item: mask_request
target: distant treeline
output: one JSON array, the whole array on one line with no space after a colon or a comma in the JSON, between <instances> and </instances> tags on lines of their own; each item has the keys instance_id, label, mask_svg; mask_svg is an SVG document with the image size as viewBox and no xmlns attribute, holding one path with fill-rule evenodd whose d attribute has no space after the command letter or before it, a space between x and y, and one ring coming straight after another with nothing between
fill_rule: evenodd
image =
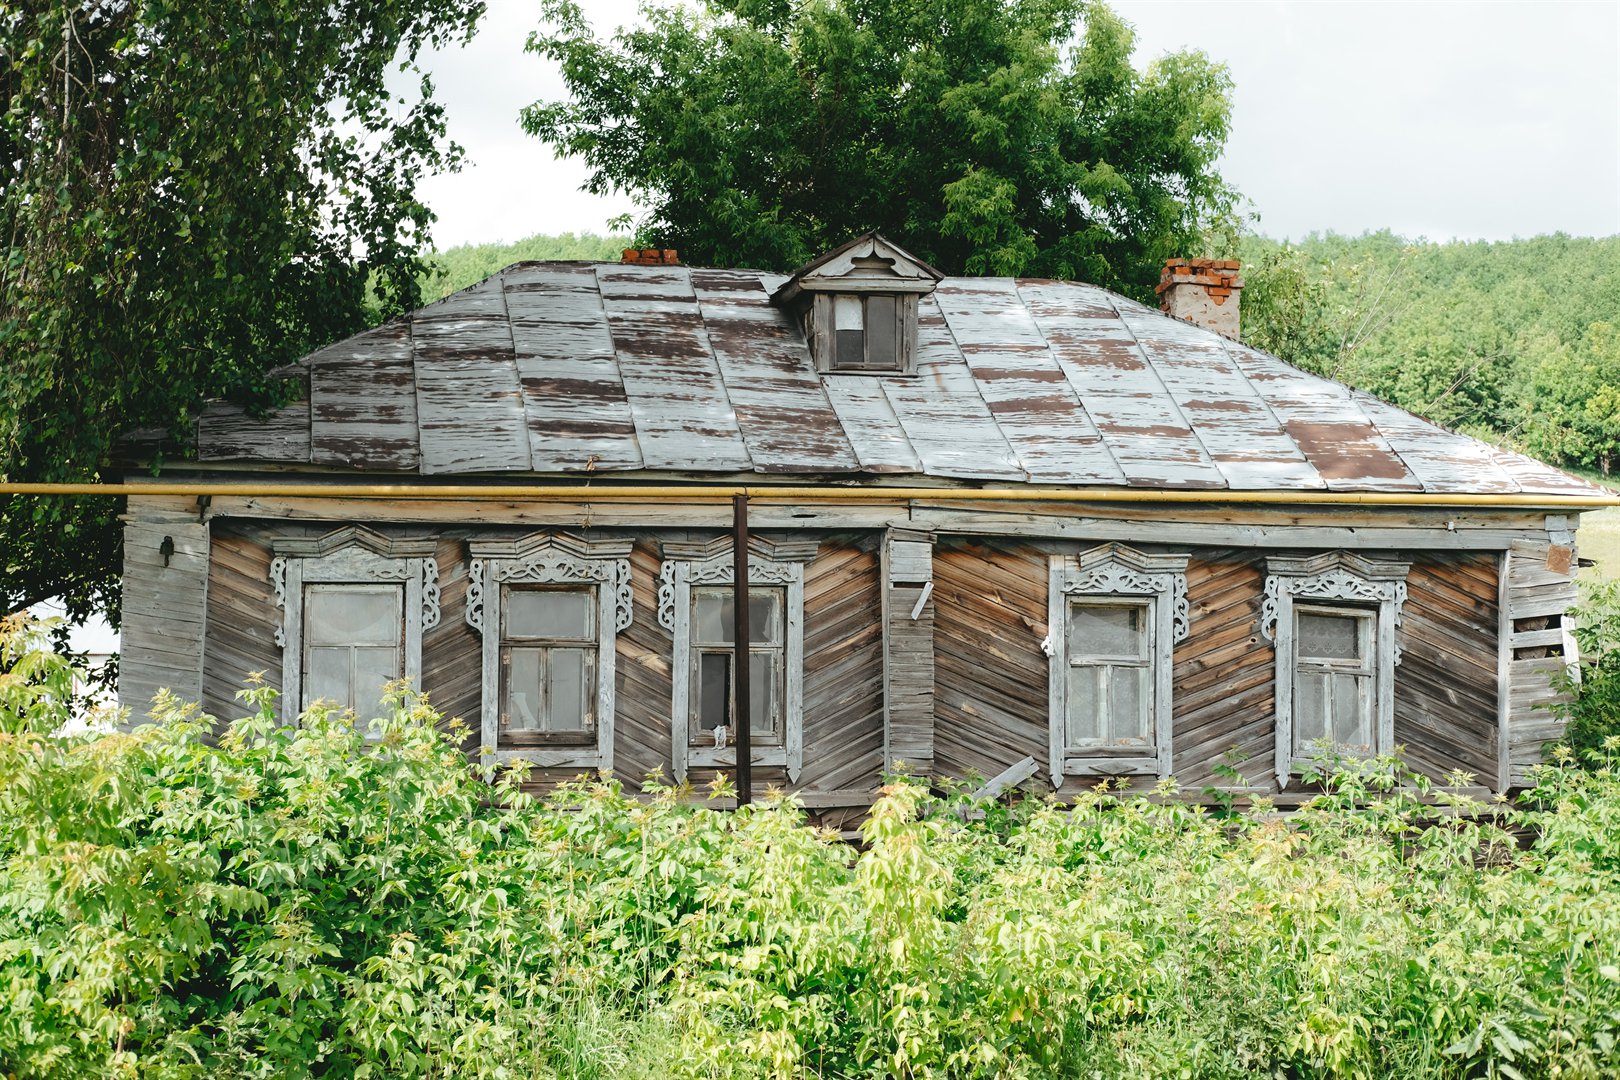
<instances>
[{"instance_id":1,"label":"distant treeline","mask_svg":"<svg viewBox=\"0 0 1620 1080\"><path fill-rule=\"evenodd\" d=\"M1244 339L1309 370L1343 380L1448 427L1518 447L1556 463L1607 473L1620 463L1620 237L1593 239L1558 235L1496 243L1409 241L1385 231L1354 237L1314 234L1294 244L1249 236L1239 243L1246 284L1242 299ZM424 285L429 296L444 296L518 261L536 259L617 260L629 237L566 234L534 236L513 244L456 247L434 256L435 273Z\"/></svg>"}]
</instances>

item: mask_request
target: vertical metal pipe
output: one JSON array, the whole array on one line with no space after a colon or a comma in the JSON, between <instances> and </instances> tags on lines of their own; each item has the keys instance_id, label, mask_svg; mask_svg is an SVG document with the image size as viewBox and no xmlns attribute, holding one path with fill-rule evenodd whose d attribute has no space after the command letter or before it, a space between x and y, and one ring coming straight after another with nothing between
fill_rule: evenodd
<instances>
[{"instance_id":1,"label":"vertical metal pipe","mask_svg":"<svg viewBox=\"0 0 1620 1080\"><path fill-rule=\"evenodd\" d=\"M734 642L733 706L732 715L736 756L736 782L738 806L747 805L751 800L751 715L749 598L748 577L748 497L745 493L733 496L734 520Z\"/></svg>"}]
</instances>

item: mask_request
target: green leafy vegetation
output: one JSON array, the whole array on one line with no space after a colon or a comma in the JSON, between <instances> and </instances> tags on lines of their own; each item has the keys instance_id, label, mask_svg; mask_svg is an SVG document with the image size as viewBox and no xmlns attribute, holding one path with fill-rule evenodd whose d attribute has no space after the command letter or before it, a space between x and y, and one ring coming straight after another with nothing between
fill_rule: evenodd
<instances>
[{"instance_id":1,"label":"green leafy vegetation","mask_svg":"<svg viewBox=\"0 0 1620 1080\"><path fill-rule=\"evenodd\" d=\"M1548 461L1609 475L1620 456L1620 237L1593 239L1555 235L1502 243L1410 241L1383 232L1354 237L1312 235L1296 245L1249 237L1238 248L1246 267L1242 314L1245 339L1303 367L1351 383L1438 423L1527 451Z\"/></svg>"},{"instance_id":2,"label":"green leafy vegetation","mask_svg":"<svg viewBox=\"0 0 1620 1080\"><path fill-rule=\"evenodd\" d=\"M1203 229L1232 224L1235 194L1214 168L1229 130L1232 85L1226 69L1195 50L1167 54L1139 70L1132 64L1135 31L1100 0L828 0L810 5L768 0L714 0L698 5L646 8L642 26L601 37L572 0L549 0L529 50L559 63L568 97L526 108L522 123L532 135L588 164L591 192L627 191L643 208L637 240L678 249L695 264L786 270L875 227L947 273L1032 275L1082 279L1149 298L1165 256L1193 254Z\"/></svg>"},{"instance_id":3,"label":"green leafy vegetation","mask_svg":"<svg viewBox=\"0 0 1620 1080\"><path fill-rule=\"evenodd\" d=\"M171 698L135 733L60 737L70 671L40 648L35 629L6 625L0 692L0 1071L12 1077L997 1077L1594 1077L1612 1074L1620 1012L1620 741L1595 754L1592 769L1548 768L1526 807L1473 817L1466 799L1419 804L1390 760L1345 767L1314 806L1282 819L1263 809L1221 818L1179 801L1097 790L1065 809L1036 798L1012 807L940 800L901 780L884 790L856 851L809 827L788 800L718 813L656 783L638 800L607 784L579 782L535 803L509 774L489 787L466 762L458 731L403 689L367 739L347 718L319 709L280 727L268 689L243 692L252 714L222 729ZM1527 850L1504 825L1537 837Z\"/></svg>"},{"instance_id":4,"label":"green leafy vegetation","mask_svg":"<svg viewBox=\"0 0 1620 1080\"><path fill-rule=\"evenodd\" d=\"M422 279L423 294L428 298L438 299L478 282L517 262L530 261L575 260L605 262L619 262L629 237L566 233L559 235L537 234L510 244L485 244L456 246L434 254L427 260L429 269Z\"/></svg>"},{"instance_id":5,"label":"green leafy vegetation","mask_svg":"<svg viewBox=\"0 0 1620 1080\"><path fill-rule=\"evenodd\" d=\"M389 82L422 48L468 35L483 8L477 0L336 4L291 0L197 3L192 0L52 0L5 7L0 16L0 478L11 481L84 481L108 466L120 434L147 427L185 440L198 403L232 393L262 403L278 392L264 378L269 369L364 326L368 318L418 306L418 258L432 215L414 191L421 175L454 166L459 153L446 143L443 113L426 78L403 96ZM59 595L73 615L116 608L119 537L116 500L52 500L0 498L0 612Z\"/></svg>"}]
</instances>

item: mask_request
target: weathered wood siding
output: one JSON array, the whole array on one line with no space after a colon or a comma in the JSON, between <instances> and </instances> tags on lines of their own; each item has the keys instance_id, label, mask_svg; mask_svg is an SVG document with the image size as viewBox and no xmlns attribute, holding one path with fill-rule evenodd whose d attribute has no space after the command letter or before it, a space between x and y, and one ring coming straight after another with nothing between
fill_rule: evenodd
<instances>
[{"instance_id":1,"label":"weathered wood siding","mask_svg":"<svg viewBox=\"0 0 1620 1080\"><path fill-rule=\"evenodd\" d=\"M421 688L427 695L430 703L446 720L459 719L469 727L465 746L476 754L481 713L481 638L466 622L467 564L466 551L463 540L441 537L435 551L440 592L441 615L438 624L423 634Z\"/></svg>"},{"instance_id":2,"label":"weathered wood siding","mask_svg":"<svg viewBox=\"0 0 1620 1080\"><path fill-rule=\"evenodd\" d=\"M876 538L842 537L824 542L816 559L806 567L805 593L803 770L798 788L814 791L873 790L879 784L883 767L884 716L881 582Z\"/></svg>"},{"instance_id":3,"label":"weathered wood siding","mask_svg":"<svg viewBox=\"0 0 1620 1080\"><path fill-rule=\"evenodd\" d=\"M1420 554L1413 558L1407 580L1408 595L1397 637L1403 658L1395 670L1394 705L1394 743L1404 747L1408 766L1440 779L1455 770L1472 773L1481 784L1496 785L1498 745L1498 574L1494 554Z\"/></svg>"},{"instance_id":4,"label":"weathered wood siding","mask_svg":"<svg viewBox=\"0 0 1620 1080\"><path fill-rule=\"evenodd\" d=\"M1508 739L1505 764L1509 787L1528 783L1530 769L1542 760L1542 746L1562 735L1565 725L1554 708L1563 700L1552 679L1575 653L1569 609L1577 600L1572 546L1543 541L1517 541L1506 555L1506 610L1503 626L1509 638L1504 658L1507 664L1507 707L1504 718Z\"/></svg>"},{"instance_id":5,"label":"weathered wood siding","mask_svg":"<svg viewBox=\"0 0 1620 1080\"><path fill-rule=\"evenodd\" d=\"M266 685L279 691L282 680L282 650L274 638L283 614L275 604L270 579L272 527L232 521L215 521L208 593L208 628L204 651L202 700L205 711L223 721L233 720L246 712L234 696L250 673L261 672Z\"/></svg>"},{"instance_id":6,"label":"weathered wood siding","mask_svg":"<svg viewBox=\"0 0 1620 1080\"><path fill-rule=\"evenodd\" d=\"M1214 767L1225 759L1257 786L1275 787L1272 765L1275 734L1275 663L1273 649L1258 635L1265 580L1263 552L1202 550L1193 552L1187 569L1190 633L1174 650L1172 741L1172 771L1185 789L1212 782L1229 785L1233 780L1214 776Z\"/></svg>"},{"instance_id":7,"label":"weathered wood siding","mask_svg":"<svg viewBox=\"0 0 1620 1080\"><path fill-rule=\"evenodd\" d=\"M935 726L934 741L935 775L949 778L992 777L1028 755L1043 763L1048 757L1048 664L1040 644L1046 633L1048 602L1048 565L1046 552L1031 546L988 542L941 542L934 557ZM1043 766L1039 779L1048 779Z\"/></svg>"},{"instance_id":8,"label":"weathered wood siding","mask_svg":"<svg viewBox=\"0 0 1620 1080\"><path fill-rule=\"evenodd\" d=\"M634 617L629 627L617 635L615 747L615 773L630 791L638 790L647 776L657 773L665 783L671 782L671 714L673 638L657 621L657 590L661 561L655 545L645 540L638 542L631 554Z\"/></svg>"},{"instance_id":9,"label":"weathered wood siding","mask_svg":"<svg viewBox=\"0 0 1620 1080\"><path fill-rule=\"evenodd\" d=\"M161 689L170 689L184 702L197 701L201 695L203 644L209 565L209 529L196 514L159 509L132 498L126 520L124 539L123 603L119 703L129 708L132 723L146 721L152 697ZM166 539L173 542L173 552L166 559L161 552Z\"/></svg>"}]
</instances>

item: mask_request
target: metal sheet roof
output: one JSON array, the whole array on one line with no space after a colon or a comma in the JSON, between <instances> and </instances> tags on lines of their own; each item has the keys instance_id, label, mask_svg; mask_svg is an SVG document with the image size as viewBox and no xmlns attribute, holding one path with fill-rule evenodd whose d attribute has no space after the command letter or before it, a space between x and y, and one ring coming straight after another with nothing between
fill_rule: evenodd
<instances>
[{"instance_id":1,"label":"metal sheet roof","mask_svg":"<svg viewBox=\"0 0 1620 1080\"><path fill-rule=\"evenodd\" d=\"M303 464L338 471L440 475L646 472L938 478L1091 487L1461 493L1602 494L1596 487L1530 459L1449 431L1359 392L1094 286L1046 280L947 277L919 305L917 376L819 375L797 323L768 299L785 278L755 271L576 263L522 263L417 312L318 351L299 364L308 373L308 397L259 420L228 404L210 405L198 423L200 460Z\"/></svg>"}]
</instances>

